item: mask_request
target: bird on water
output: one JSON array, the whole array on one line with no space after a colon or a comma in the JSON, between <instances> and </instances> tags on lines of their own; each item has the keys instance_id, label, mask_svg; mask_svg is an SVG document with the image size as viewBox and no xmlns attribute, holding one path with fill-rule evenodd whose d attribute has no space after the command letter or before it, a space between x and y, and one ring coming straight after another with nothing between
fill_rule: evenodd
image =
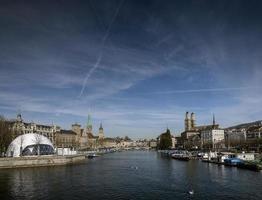
<instances>
[{"instance_id":1,"label":"bird on water","mask_svg":"<svg viewBox=\"0 0 262 200\"><path fill-rule=\"evenodd\" d=\"M194 194L194 190L190 190L188 193L191 195L193 195Z\"/></svg>"}]
</instances>

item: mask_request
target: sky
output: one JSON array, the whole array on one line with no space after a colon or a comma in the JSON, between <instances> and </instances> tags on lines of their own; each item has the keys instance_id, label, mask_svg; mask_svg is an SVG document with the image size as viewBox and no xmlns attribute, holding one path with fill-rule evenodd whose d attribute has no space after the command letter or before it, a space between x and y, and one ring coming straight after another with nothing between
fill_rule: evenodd
<instances>
[{"instance_id":1,"label":"sky","mask_svg":"<svg viewBox=\"0 0 262 200\"><path fill-rule=\"evenodd\" d=\"M220 127L226 127L240 123L253 121L262 119L262 79L262 1L222 0L217 1L209 0L178 1L174 0L117 0L53 1L44 0L24 1L0 0L0 114L9 119L15 118L20 111L24 120L45 124L56 124L65 129L70 129L72 124L76 122L85 127L87 122L87 115L91 114L95 134L97 134L100 122L103 123L105 135L110 137L127 135L132 138L155 138L168 127L174 135L179 135L184 129L185 111L196 113L196 125L211 124L213 112Z\"/></svg>"}]
</instances>

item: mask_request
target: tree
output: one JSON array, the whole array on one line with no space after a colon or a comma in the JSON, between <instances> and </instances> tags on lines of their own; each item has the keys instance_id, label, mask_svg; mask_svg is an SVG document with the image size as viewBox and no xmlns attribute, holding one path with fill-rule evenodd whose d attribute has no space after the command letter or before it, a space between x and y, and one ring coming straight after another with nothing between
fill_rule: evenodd
<instances>
[{"instance_id":1,"label":"tree","mask_svg":"<svg viewBox=\"0 0 262 200\"><path fill-rule=\"evenodd\" d=\"M172 147L172 137L169 129L166 129L168 130L164 133L160 135L160 140L158 148L159 149L163 150L168 149Z\"/></svg>"},{"instance_id":2,"label":"tree","mask_svg":"<svg viewBox=\"0 0 262 200\"><path fill-rule=\"evenodd\" d=\"M130 141L131 139L127 136L125 136L124 139L124 141Z\"/></svg>"},{"instance_id":3,"label":"tree","mask_svg":"<svg viewBox=\"0 0 262 200\"><path fill-rule=\"evenodd\" d=\"M5 119L4 117L0 116L0 152L1 154L6 152L7 149L13 138L13 132L9 124Z\"/></svg>"},{"instance_id":4,"label":"tree","mask_svg":"<svg viewBox=\"0 0 262 200\"><path fill-rule=\"evenodd\" d=\"M25 136L21 135L20 140L20 157L22 156L22 152L23 148L22 150L24 141L24 137Z\"/></svg>"},{"instance_id":5,"label":"tree","mask_svg":"<svg viewBox=\"0 0 262 200\"><path fill-rule=\"evenodd\" d=\"M35 134L35 138L34 139L37 146L37 154L39 157L40 153L40 145L42 141L42 136L38 134Z\"/></svg>"}]
</instances>

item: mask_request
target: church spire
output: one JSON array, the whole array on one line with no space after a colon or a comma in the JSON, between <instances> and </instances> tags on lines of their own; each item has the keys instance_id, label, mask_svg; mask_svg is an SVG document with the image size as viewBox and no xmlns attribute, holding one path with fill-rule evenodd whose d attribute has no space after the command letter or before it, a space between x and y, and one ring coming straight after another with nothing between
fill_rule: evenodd
<instances>
[{"instance_id":1,"label":"church spire","mask_svg":"<svg viewBox=\"0 0 262 200\"><path fill-rule=\"evenodd\" d=\"M100 125L98 137L100 139L104 139L104 131L102 125L102 123L100 123Z\"/></svg>"},{"instance_id":2,"label":"church spire","mask_svg":"<svg viewBox=\"0 0 262 200\"><path fill-rule=\"evenodd\" d=\"M214 127L216 123L215 122L215 116L213 112L213 125Z\"/></svg>"},{"instance_id":3,"label":"church spire","mask_svg":"<svg viewBox=\"0 0 262 200\"><path fill-rule=\"evenodd\" d=\"M17 120L18 122L22 122L22 120L23 122L21 113L20 111L17 115Z\"/></svg>"},{"instance_id":4,"label":"church spire","mask_svg":"<svg viewBox=\"0 0 262 200\"><path fill-rule=\"evenodd\" d=\"M92 115L88 114L87 126L90 126L91 124L91 116Z\"/></svg>"},{"instance_id":5,"label":"church spire","mask_svg":"<svg viewBox=\"0 0 262 200\"><path fill-rule=\"evenodd\" d=\"M92 129L91 116L92 115L88 114L88 117L86 129L86 133L92 133Z\"/></svg>"}]
</instances>

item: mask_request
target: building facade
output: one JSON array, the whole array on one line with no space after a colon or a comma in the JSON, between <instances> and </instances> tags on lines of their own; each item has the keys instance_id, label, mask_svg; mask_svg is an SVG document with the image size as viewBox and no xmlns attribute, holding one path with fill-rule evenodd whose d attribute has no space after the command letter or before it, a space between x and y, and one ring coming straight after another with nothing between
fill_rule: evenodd
<instances>
[{"instance_id":1,"label":"building facade","mask_svg":"<svg viewBox=\"0 0 262 200\"><path fill-rule=\"evenodd\" d=\"M16 137L17 136L29 133L34 133L45 136L46 137L54 144L56 143L56 132L58 132L61 130L59 126L55 125L47 125L39 124L32 122L26 122L22 119L22 115L20 114L18 114L16 119L14 120L10 120L9 122Z\"/></svg>"},{"instance_id":2,"label":"building facade","mask_svg":"<svg viewBox=\"0 0 262 200\"><path fill-rule=\"evenodd\" d=\"M224 130L220 129L206 129L201 131L201 137L202 147L206 149L220 149L224 147L224 138L225 140L224 134Z\"/></svg>"},{"instance_id":3,"label":"building facade","mask_svg":"<svg viewBox=\"0 0 262 200\"><path fill-rule=\"evenodd\" d=\"M72 125L71 130L62 130L59 126L55 125L47 125L39 124L32 122L25 122L22 118L21 114L18 114L16 120L10 120L9 123L12 129L15 134L15 137L25 134L30 133L35 133L47 137L52 143L55 147L62 148L71 148L80 150L91 149L97 148L103 145L103 141L105 137L103 128L101 122L100 126L98 136L94 136L92 126L91 120L91 116L89 114L88 117L87 124L85 128L81 128L81 125L76 123Z\"/></svg>"},{"instance_id":4,"label":"building facade","mask_svg":"<svg viewBox=\"0 0 262 200\"><path fill-rule=\"evenodd\" d=\"M246 139L246 132L247 132L246 128L235 128L233 129L229 129L225 130L225 144L227 148L235 148L239 146L241 146L245 143Z\"/></svg>"},{"instance_id":5,"label":"building facade","mask_svg":"<svg viewBox=\"0 0 262 200\"><path fill-rule=\"evenodd\" d=\"M98 139L101 140L105 139L104 138L104 132L103 127L101 122L100 124L98 136Z\"/></svg>"},{"instance_id":6,"label":"building facade","mask_svg":"<svg viewBox=\"0 0 262 200\"><path fill-rule=\"evenodd\" d=\"M260 151L262 148L262 122L258 121L257 122L253 122L244 124L242 126L242 124L232 127L226 129L225 134L226 147L229 149L234 149L251 150Z\"/></svg>"},{"instance_id":7,"label":"building facade","mask_svg":"<svg viewBox=\"0 0 262 200\"><path fill-rule=\"evenodd\" d=\"M79 146L77 140L77 133L71 130L62 130L56 133L56 141L55 146L59 148L66 148L75 149Z\"/></svg>"},{"instance_id":8,"label":"building facade","mask_svg":"<svg viewBox=\"0 0 262 200\"><path fill-rule=\"evenodd\" d=\"M181 133L182 147L188 149L199 149L206 146L210 146L210 148L212 148L218 146L218 142L220 145L221 141L220 136L223 135L223 139L222 139L224 142L224 130L220 129L219 128L219 124L216 124L215 120L215 116L213 114L213 123L210 125L205 125L197 126L196 123L196 118L194 113L192 112L189 117L189 112L186 112L185 117L185 128L184 132Z\"/></svg>"}]
</instances>

